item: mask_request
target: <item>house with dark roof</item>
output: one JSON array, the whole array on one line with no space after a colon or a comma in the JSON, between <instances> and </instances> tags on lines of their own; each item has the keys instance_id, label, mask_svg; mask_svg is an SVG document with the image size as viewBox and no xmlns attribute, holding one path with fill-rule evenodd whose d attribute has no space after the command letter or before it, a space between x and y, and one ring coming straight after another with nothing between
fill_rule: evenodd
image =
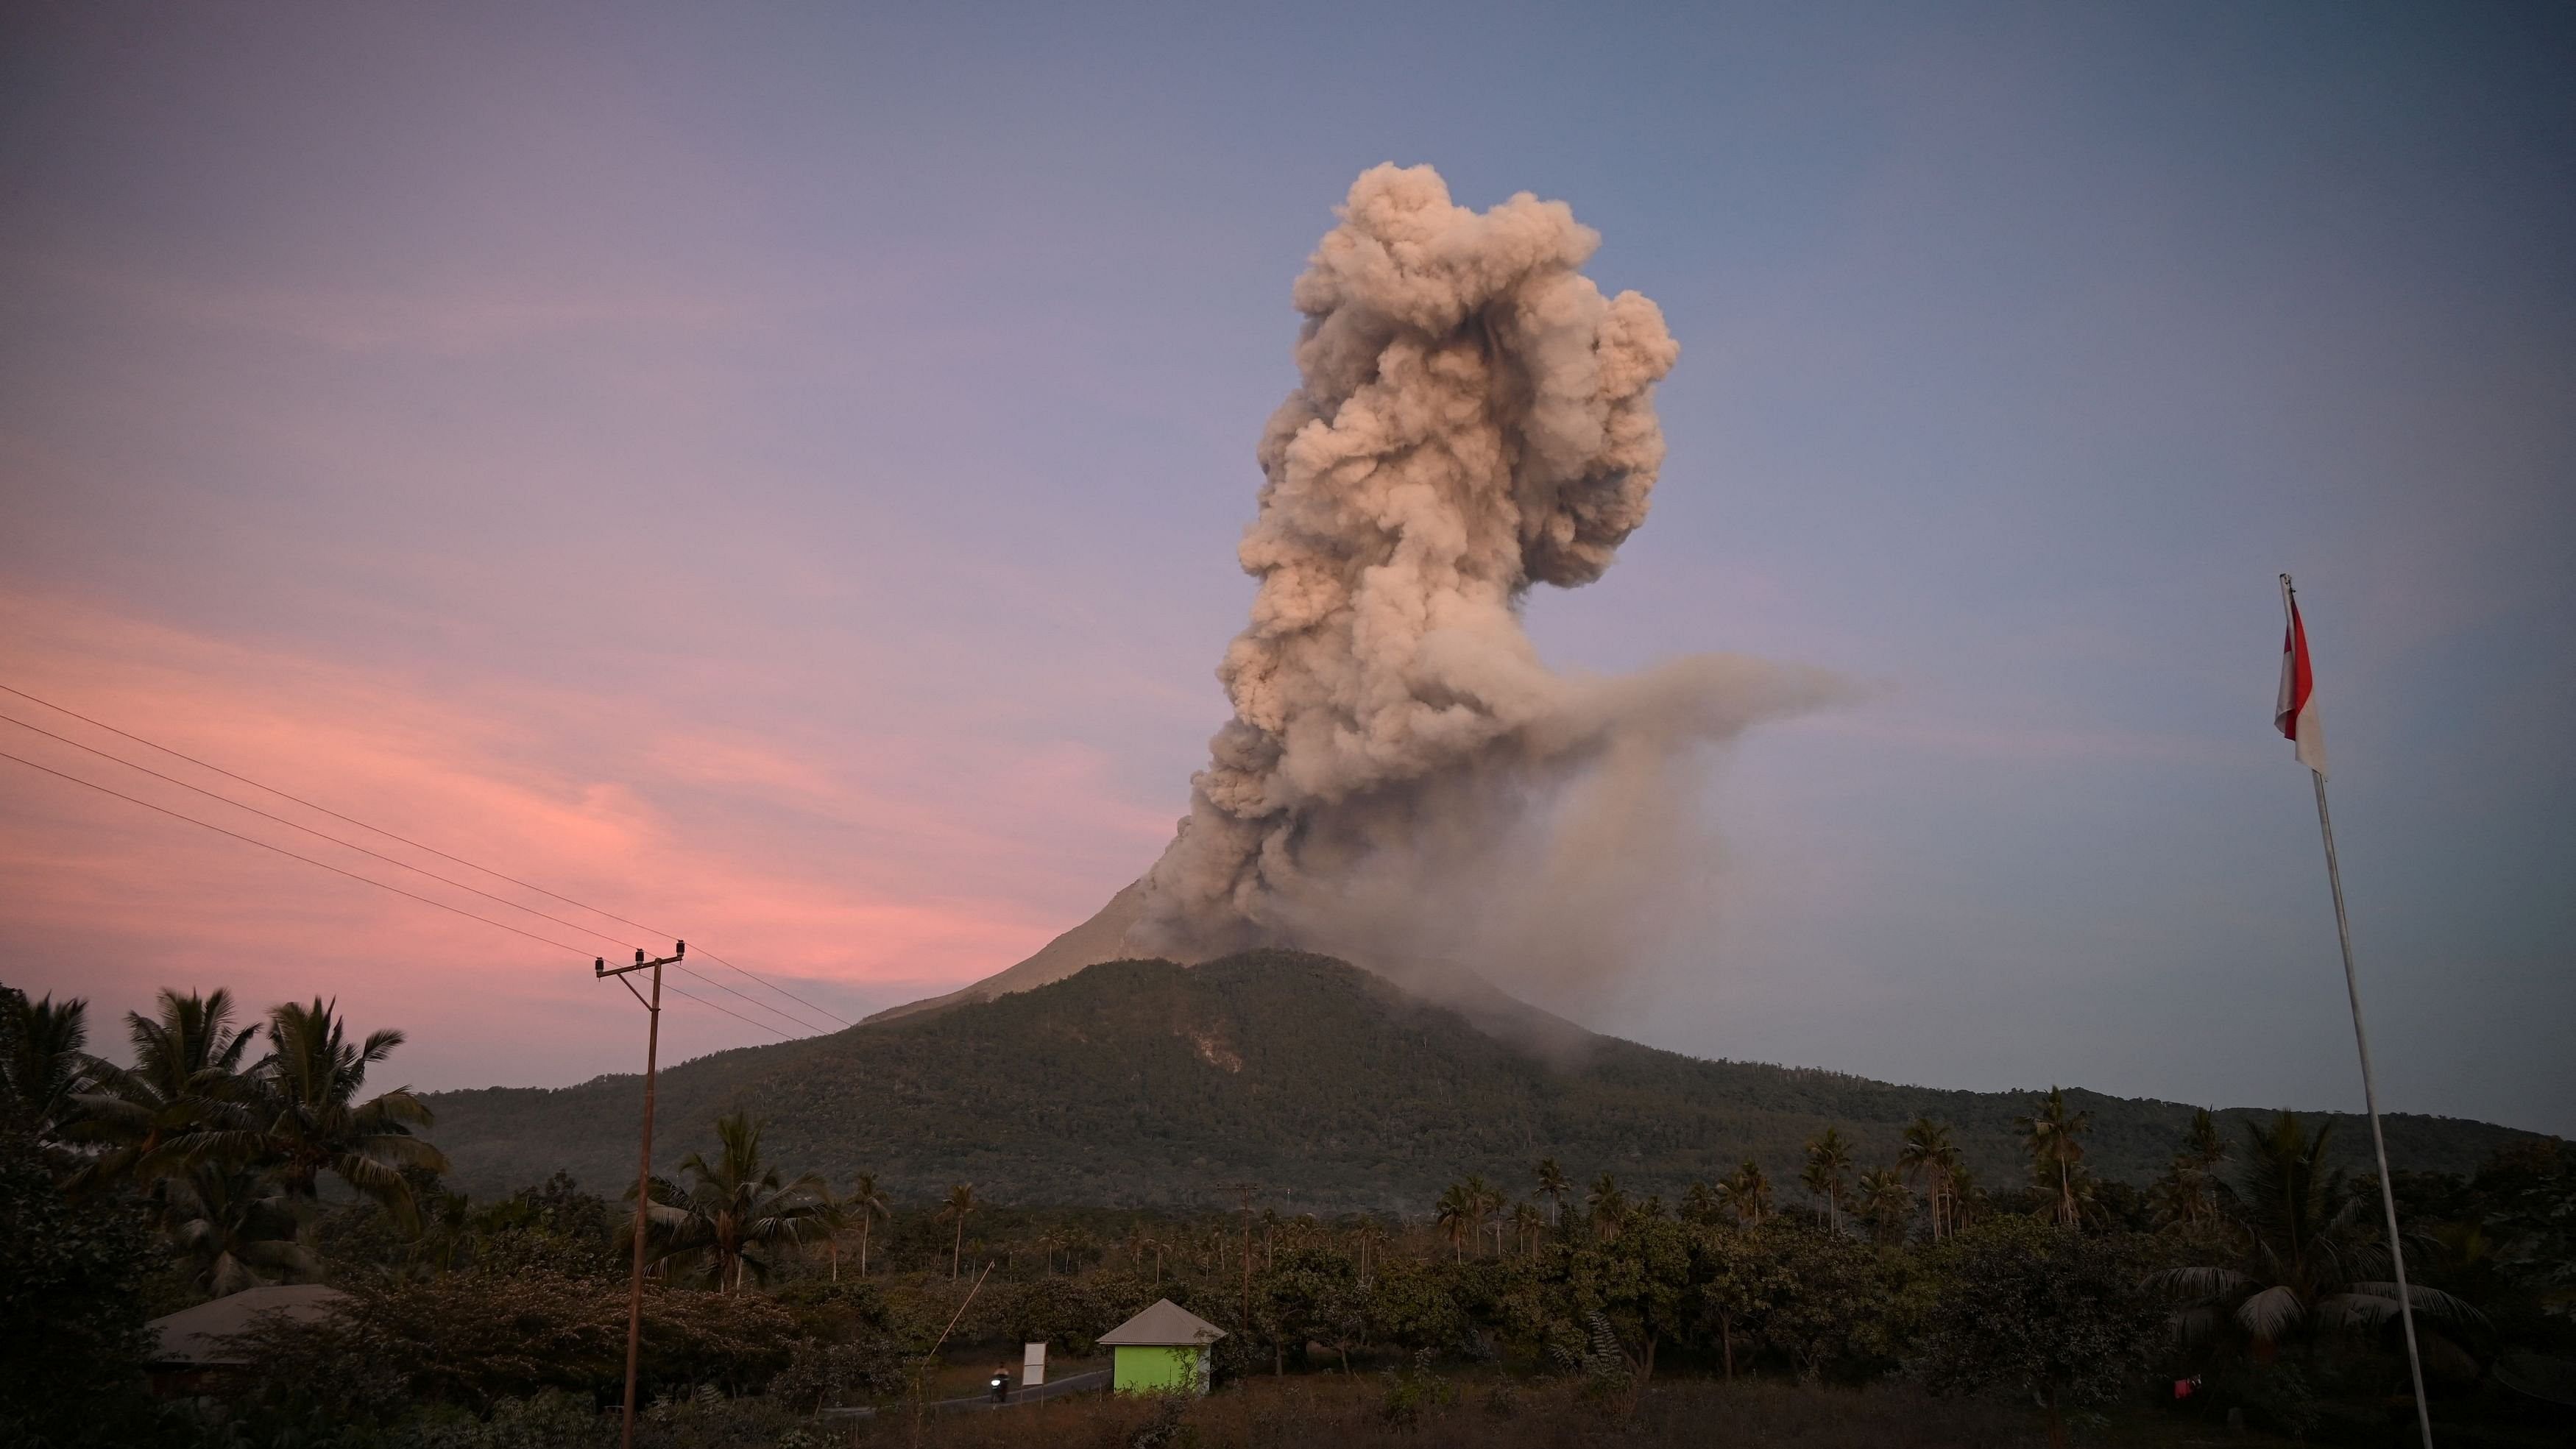
<instances>
[{"instance_id":1,"label":"house with dark roof","mask_svg":"<svg viewBox=\"0 0 2576 1449\"><path fill-rule=\"evenodd\" d=\"M166 1397L204 1392L214 1379L250 1366L233 1340L271 1315L297 1322L319 1319L348 1298L341 1290L318 1284L256 1286L147 1322L156 1339L149 1367L154 1390Z\"/></svg>"}]
</instances>

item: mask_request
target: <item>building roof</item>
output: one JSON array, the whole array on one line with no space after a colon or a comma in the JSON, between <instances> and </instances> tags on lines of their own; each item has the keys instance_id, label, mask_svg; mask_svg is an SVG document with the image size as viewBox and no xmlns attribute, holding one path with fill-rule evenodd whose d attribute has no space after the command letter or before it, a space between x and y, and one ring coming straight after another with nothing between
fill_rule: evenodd
<instances>
[{"instance_id":1,"label":"building roof","mask_svg":"<svg viewBox=\"0 0 2576 1449\"><path fill-rule=\"evenodd\" d=\"M1100 1336L1096 1341L1107 1346L1204 1346L1227 1335L1224 1331L1165 1299L1161 1299L1119 1326Z\"/></svg>"},{"instance_id":2,"label":"building roof","mask_svg":"<svg viewBox=\"0 0 2576 1449\"><path fill-rule=\"evenodd\" d=\"M318 1284L258 1286L150 1321L146 1326L156 1332L158 1345L152 1359L159 1364L209 1365L241 1363L242 1359L228 1351L225 1340L250 1329L258 1316L275 1312L294 1322L318 1318L348 1296L339 1290Z\"/></svg>"}]
</instances>

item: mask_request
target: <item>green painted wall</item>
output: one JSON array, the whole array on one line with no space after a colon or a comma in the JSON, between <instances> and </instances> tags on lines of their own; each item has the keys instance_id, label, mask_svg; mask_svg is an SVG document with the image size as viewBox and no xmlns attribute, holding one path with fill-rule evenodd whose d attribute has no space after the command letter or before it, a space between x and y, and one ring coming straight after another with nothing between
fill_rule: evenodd
<instances>
[{"instance_id":1,"label":"green painted wall","mask_svg":"<svg viewBox=\"0 0 2576 1449\"><path fill-rule=\"evenodd\" d=\"M1113 1388L1120 1393L1176 1392L1204 1393L1206 1381L1205 1349L1192 1347L1118 1346L1113 1349Z\"/></svg>"}]
</instances>

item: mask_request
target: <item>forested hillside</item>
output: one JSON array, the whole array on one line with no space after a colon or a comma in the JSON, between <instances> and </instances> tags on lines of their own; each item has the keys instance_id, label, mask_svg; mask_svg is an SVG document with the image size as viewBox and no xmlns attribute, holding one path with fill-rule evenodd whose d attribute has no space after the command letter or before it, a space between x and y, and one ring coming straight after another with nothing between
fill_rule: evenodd
<instances>
[{"instance_id":1,"label":"forested hillside","mask_svg":"<svg viewBox=\"0 0 2576 1449\"><path fill-rule=\"evenodd\" d=\"M1577 1052L1537 1054L1339 961L1262 951L1186 969L1166 962L1111 962L1035 990L791 1043L725 1052L667 1069L661 1079L657 1157L666 1164L710 1144L717 1115L745 1109L766 1120L773 1156L838 1180L870 1170L895 1194L923 1198L963 1180L998 1202L1199 1206L1248 1181L1284 1207L1421 1211L1462 1170L1516 1182L1544 1155L1584 1175L1611 1170L1634 1192L1676 1194L1691 1179L1718 1179L1750 1155L1788 1181L1817 1131L1838 1124L1865 1166L1893 1161L1903 1125L1923 1114L1949 1123L1977 1180L1999 1187L2021 1183L2028 1159L2010 1125L2042 1092L1984 1094L1891 1085L1829 1072L1702 1060L1597 1035ZM567 1167L586 1187L613 1193L633 1173L639 1078L613 1075L561 1090L503 1088L434 1094L435 1138L452 1160L456 1184L479 1194L505 1191ZM2093 1115L2088 1162L2102 1177L2142 1184L2162 1172L2191 1118L2191 1106L2069 1091L2070 1104ZM2399 1115L2386 1119L2390 1150L2399 1169L2471 1172L2498 1146L2530 1134L2472 1121ZM2367 1157L2367 1129L2354 1118L2334 1128L2339 1156L2356 1167Z\"/></svg>"}]
</instances>

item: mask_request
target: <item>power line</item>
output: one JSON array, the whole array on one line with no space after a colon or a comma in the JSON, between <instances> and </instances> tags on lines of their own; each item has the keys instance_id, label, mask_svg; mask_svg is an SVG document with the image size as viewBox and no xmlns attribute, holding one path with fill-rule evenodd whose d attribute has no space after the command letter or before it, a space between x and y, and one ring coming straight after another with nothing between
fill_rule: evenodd
<instances>
[{"instance_id":1,"label":"power line","mask_svg":"<svg viewBox=\"0 0 2576 1449\"><path fill-rule=\"evenodd\" d=\"M65 744L232 807L285 826L511 908L623 946L633 947L636 943L539 910L252 806L1 713L0 720ZM739 992L683 965L679 968L710 986L725 991L809 1033L828 1030Z\"/></svg>"},{"instance_id":2,"label":"power line","mask_svg":"<svg viewBox=\"0 0 2576 1449\"><path fill-rule=\"evenodd\" d=\"M417 894L200 819L2 751L0 757L53 776L291 858L406 897L578 955L596 955L590 948L569 945L426 896Z\"/></svg>"},{"instance_id":3,"label":"power line","mask_svg":"<svg viewBox=\"0 0 2576 1449\"><path fill-rule=\"evenodd\" d=\"M622 946L635 946L634 942L535 909L282 817L262 810L9 716L0 715L0 721L12 724L259 817L291 828L509 907Z\"/></svg>"},{"instance_id":4,"label":"power line","mask_svg":"<svg viewBox=\"0 0 2576 1449\"><path fill-rule=\"evenodd\" d=\"M330 817L423 851L438 857L550 898L658 937L669 936L673 934L561 894L470 860L452 854L381 827L331 809L293 794L203 760L94 718L4 683L0 683L0 690L38 704L42 706L158 751L267 793L292 802ZM733 963L702 946L702 954L731 970L760 985L846 1027L852 1024L848 1019L788 991L754 972ZM513 902L503 901L515 909L526 910L532 914L545 915ZM618 939L583 927L574 927L606 939ZM775 1013L791 1021L796 1020L793 1016L783 1012ZM234 801L224 801L244 809L253 809ZM737 992L732 993L747 1001L754 999ZM118 761L139 769L145 768L140 766L132 766L130 761ZM754 1005L763 1005L763 1009L775 1010L755 1001ZM550 920L559 920L560 918L545 916ZM365 849L362 847L348 846L353 849ZM221 801L226 797L213 796ZM472 890L475 888L459 886L464 889ZM119 758L111 755L105 757L111 759ZM32 730L35 726L23 726ZM308 827L298 826L294 828L304 829ZM801 1026L807 1025L802 1022L797 1022ZM324 835L324 839L334 839ZM622 943L632 946L632 942ZM708 979L700 975L702 981ZM198 787L187 786L193 790ZM694 977L699 973L691 972Z\"/></svg>"},{"instance_id":5,"label":"power line","mask_svg":"<svg viewBox=\"0 0 2576 1449\"><path fill-rule=\"evenodd\" d=\"M759 975L736 965L723 957L702 947L702 954L736 972L846 1027L854 1024L848 1020L781 987Z\"/></svg>"},{"instance_id":6,"label":"power line","mask_svg":"<svg viewBox=\"0 0 2576 1449\"><path fill-rule=\"evenodd\" d=\"M2 683L0 689L109 732L323 814L552 898L657 936L667 933L600 909L392 832L221 767Z\"/></svg>"},{"instance_id":7,"label":"power line","mask_svg":"<svg viewBox=\"0 0 2576 1449\"><path fill-rule=\"evenodd\" d=\"M792 1014L749 996L725 983L706 976L683 963L674 962L678 969L707 985L735 996L753 1007L770 1013L790 1022L808 1034L824 1032L829 1030L798 1018ZM682 989L674 986L673 991Z\"/></svg>"},{"instance_id":8,"label":"power line","mask_svg":"<svg viewBox=\"0 0 2576 1449\"><path fill-rule=\"evenodd\" d=\"M464 909L339 867L93 782L2 751L0 758L197 826L236 839L357 881L577 955L596 955L588 948L573 946ZM755 1021L675 986L671 989L684 997L786 1040L794 1039L764 1023Z\"/></svg>"},{"instance_id":9,"label":"power line","mask_svg":"<svg viewBox=\"0 0 2576 1449\"><path fill-rule=\"evenodd\" d=\"M789 1036L776 1028L740 1015L716 1003L691 993L680 987L673 985L668 988L674 993L741 1021L779 1036L782 1041L799 1039Z\"/></svg>"}]
</instances>

